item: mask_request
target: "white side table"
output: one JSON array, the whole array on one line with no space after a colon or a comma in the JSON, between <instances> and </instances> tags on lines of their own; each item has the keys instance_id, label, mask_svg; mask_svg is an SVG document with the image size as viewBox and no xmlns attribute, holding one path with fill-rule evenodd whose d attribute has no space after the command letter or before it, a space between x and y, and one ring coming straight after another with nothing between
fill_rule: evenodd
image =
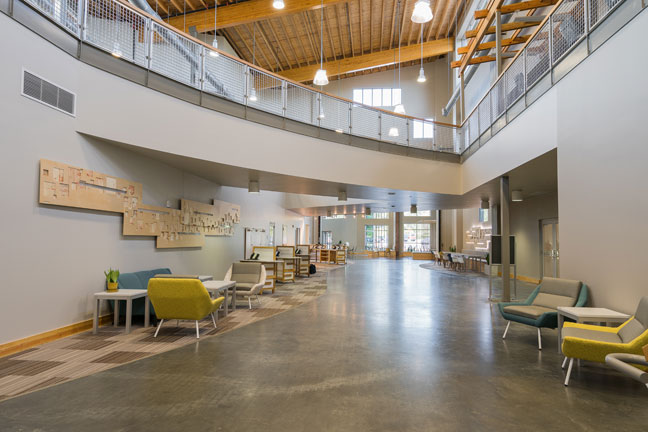
<instances>
[{"instance_id":1,"label":"white side table","mask_svg":"<svg viewBox=\"0 0 648 432\"><path fill-rule=\"evenodd\" d=\"M620 323L624 322L630 318L630 315L614 311L606 308L584 307L557 307L558 331L559 331L558 344L558 349L561 353L562 337L562 330L565 317L575 320L578 323L585 323L589 322L600 323Z\"/></svg>"},{"instance_id":2,"label":"white side table","mask_svg":"<svg viewBox=\"0 0 648 432\"><path fill-rule=\"evenodd\" d=\"M228 314L228 309L229 289L232 288L232 312L234 312L236 307L236 281L231 281L210 280L202 283L211 294L219 293L224 291L225 302L224 315L227 316Z\"/></svg>"},{"instance_id":3,"label":"white side table","mask_svg":"<svg viewBox=\"0 0 648 432\"><path fill-rule=\"evenodd\" d=\"M98 323L102 300L114 300L114 326L117 327L119 320L119 300L126 300L126 322L125 333L127 334L131 332L132 312L132 300L143 297L145 300L145 317L144 328L148 327L150 318L149 316L150 312L147 290L137 290L121 289L115 292L108 292L106 291L95 293L94 298L95 305L93 319L93 333L96 334L98 330Z\"/></svg>"}]
</instances>

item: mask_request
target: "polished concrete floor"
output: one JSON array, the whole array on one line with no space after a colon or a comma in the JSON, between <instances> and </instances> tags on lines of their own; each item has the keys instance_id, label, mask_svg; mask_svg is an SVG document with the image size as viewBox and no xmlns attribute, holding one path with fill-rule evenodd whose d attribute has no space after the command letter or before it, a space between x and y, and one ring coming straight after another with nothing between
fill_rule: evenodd
<instances>
[{"instance_id":1,"label":"polished concrete floor","mask_svg":"<svg viewBox=\"0 0 648 432\"><path fill-rule=\"evenodd\" d=\"M328 293L318 299L288 312L219 336L117 368L0 403L0 431L176 431L530 431L541 430L644 431L648 429L648 392L642 385L611 372L603 366L584 363L573 371L570 388L564 387L555 331L545 330L543 351L538 351L535 329L513 324L506 341L500 339L505 326L494 305L488 304L488 279L448 275L421 268L413 261L365 260L330 273Z\"/></svg>"}]
</instances>

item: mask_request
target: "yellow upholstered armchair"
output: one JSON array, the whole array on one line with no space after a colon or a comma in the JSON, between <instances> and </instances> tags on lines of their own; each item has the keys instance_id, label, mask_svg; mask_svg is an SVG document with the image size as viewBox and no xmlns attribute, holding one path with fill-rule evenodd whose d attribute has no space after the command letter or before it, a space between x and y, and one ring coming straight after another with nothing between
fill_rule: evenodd
<instances>
[{"instance_id":1,"label":"yellow upholstered armchair","mask_svg":"<svg viewBox=\"0 0 648 432\"><path fill-rule=\"evenodd\" d=\"M199 321L210 315L216 329L216 320L214 314L223 302L224 296L213 300L201 281L196 279L151 278L148 285L148 296L155 310L156 316L160 321L154 336L156 338L164 320L190 320L195 321L197 338L199 338Z\"/></svg>"},{"instance_id":2,"label":"yellow upholstered armchair","mask_svg":"<svg viewBox=\"0 0 648 432\"><path fill-rule=\"evenodd\" d=\"M578 359L604 363L607 355L615 353L630 354L642 354L642 346L648 345L648 296L642 298L634 316L618 327L606 327L566 322L562 331L563 338L562 349L565 358L562 365L564 369L569 359L568 368L564 384L568 386L574 359Z\"/></svg>"}]
</instances>

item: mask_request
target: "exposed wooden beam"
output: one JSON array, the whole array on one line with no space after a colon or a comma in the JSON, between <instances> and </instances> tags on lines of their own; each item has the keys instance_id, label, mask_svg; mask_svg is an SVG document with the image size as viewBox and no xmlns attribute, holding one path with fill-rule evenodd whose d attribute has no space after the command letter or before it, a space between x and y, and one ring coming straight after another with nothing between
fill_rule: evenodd
<instances>
[{"instance_id":1,"label":"exposed wooden beam","mask_svg":"<svg viewBox=\"0 0 648 432\"><path fill-rule=\"evenodd\" d=\"M529 1L525 1L502 6L499 11L503 14L507 14L519 11L534 9L551 6L556 4L559 0L531 0ZM488 11L487 9L483 10L478 10L474 12L474 16L476 20L483 19L487 17Z\"/></svg>"},{"instance_id":2,"label":"exposed wooden beam","mask_svg":"<svg viewBox=\"0 0 648 432\"><path fill-rule=\"evenodd\" d=\"M363 55L365 50L364 51L363 28L363 22L362 5L359 3L363 0L358 0L358 9L359 27L360 49L360 54Z\"/></svg>"},{"instance_id":3,"label":"exposed wooden beam","mask_svg":"<svg viewBox=\"0 0 648 432\"><path fill-rule=\"evenodd\" d=\"M308 59L308 54L305 43L304 42L304 38L300 37L299 36L298 27L295 22L295 16L290 16L286 18L291 21L291 23L293 27L293 30L301 46L302 51L303 53L303 57L305 61L306 64L310 64L309 57ZM303 30L307 31L306 29Z\"/></svg>"},{"instance_id":4,"label":"exposed wooden beam","mask_svg":"<svg viewBox=\"0 0 648 432\"><path fill-rule=\"evenodd\" d=\"M347 73L358 70L392 64L394 60L395 49L390 49L344 59L328 62L324 65L329 77ZM444 39L427 42L423 44L423 58L442 55L451 52L453 49L454 42L453 38ZM319 65L313 65L284 71L281 75L292 80L302 82L312 80ZM401 63L419 59L421 54L419 43L401 48Z\"/></svg>"},{"instance_id":5,"label":"exposed wooden beam","mask_svg":"<svg viewBox=\"0 0 648 432\"><path fill-rule=\"evenodd\" d=\"M335 13L337 24L338 37L341 49L342 54L342 58L346 58L346 48L344 44L343 43L343 36L340 13L339 12L338 5L335 5Z\"/></svg>"},{"instance_id":6,"label":"exposed wooden beam","mask_svg":"<svg viewBox=\"0 0 648 432\"><path fill-rule=\"evenodd\" d=\"M325 15L326 30L329 37L329 40L334 60L338 58L337 51L332 35L330 24L330 20L327 12Z\"/></svg>"},{"instance_id":7,"label":"exposed wooden beam","mask_svg":"<svg viewBox=\"0 0 648 432\"><path fill-rule=\"evenodd\" d=\"M461 62L460 69L460 73L462 75L469 62L475 52L477 47L486 33L498 10L501 7L504 0L493 0L490 4L488 11L487 17L479 22L476 30L475 31L476 33L473 40L469 44L468 52L464 55L460 61ZM468 32L466 32L466 37L468 37Z\"/></svg>"},{"instance_id":8,"label":"exposed wooden beam","mask_svg":"<svg viewBox=\"0 0 648 432\"><path fill-rule=\"evenodd\" d=\"M350 15L350 8L348 3L346 3L345 6L347 20L348 26L349 36L351 48L351 57L355 56L353 41L353 32L351 20Z\"/></svg>"},{"instance_id":9,"label":"exposed wooden beam","mask_svg":"<svg viewBox=\"0 0 648 432\"><path fill-rule=\"evenodd\" d=\"M286 64L288 68L292 67L291 61L288 57L283 47L283 44L281 44L278 37L273 25L272 20L268 20L268 25L270 29L272 35L277 44L278 47L286 62ZM299 67L299 65L297 62L297 66Z\"/></svg>"},{"instance_id":10,"label":"exposed wooden beam","mask_svg":"<svg viewBox=\"0 0 648 432\"><path fill-rule=\"evenodd\" d=\"M273 45L270 41L263 26L263 22L259 22L258 25L261 35L271 55L274 59L277 66L279 70L283 71L284 69L275 49Z\"/></svg>"},{"instance_id":11,"label":"exposed wooden beam","mask_svg":"<svg viewBox=\"0 0 648 432\"><path fill-rule=\"evenodd\" d=\"M301 62L296 50L290 37L290 35L287 30L288 26L288 24L286 21L286 17L281 17L280 20L282 29L288 43L290 47L295 60L298 67L301 67Z\"/></svg>"},{"instance_id":12,"label":"exposed wooden beam","mask_svg":"<svg viewBox=\"0 0 648 432\"><path fill-rule=\"evenodd\" d=\"M390 29L390 40L389 47L391 50L394 46L394 32L396 20L396 18L397 0L394 0L393 5L392 17L392 21Z\"/></svg>"},{"instance_id":13,"label":"exposed wooden beam","mask_svg":"<svg viewBox=\"0 0 648 432\"><path fill-rule=\"evenodd\" d=\"M381 0L382 4L381 9L381 18L380 37L379 47L378 49L379 51L383 49L383 42L384 30L383 32L384 26L384 4L385 0Z\"/></svg>"},{"instance_id":14,"label":"exposed wooden beam","mask_svg":"<svg viewBox=\"0 0 648 432\"><path fill-rule=\"evenodd\" d=\"M290 15L320 8L322 0L287 0L285 4L285 8L281 10L274 9L270 0L250 0L248 1L220 7L218 11L218 20L217 25L219 29L274 18L285 15ZM186 22L187 28L195 26L198 32L214 31L214 8L186 14ZM170 17L169 23L176 28L183 28L183 16ZM349 0L323 0L324 6L334 5L340 3L345 3Z\"/></svg>"},{"instance_id":15,"label":"exposed wooden beam","mask_svg":"<svg viewBox=\"0 0 648 432\"><path fill-rule=\"evenodd\" d=\"M486 55L488 56L473 57L469 62L469 64L479 64L489 62L496 61L496 56ZM461 60L451 62L451 67L454 68L460 67L462 62ZM514 56L518 51L509 51L507 56L504 58L509 58Z\"/></svg>"},{"instance_id":16,"label":"exposed wooden beam","mask_svg":"<svg viewBox=\"0 0 648 432\"><path fill-rule=\"evenodd\" d=\"M504 39L502 41L502 46L507 46L525 43L530 37L528 34L524 36L520 36L512 38ZM491 41L489 42L482 43L478 45L476 51L478 51L495 48L496 41ZM464 54L468 52L468 46L464 46L466 47L461 47L457 49L457 54Z\"/></svg>"},{"instance_id":17,"label":"exposed wooden beam","mask_svg":"<svg viewBox=\"0 0 648 432\"><path fill-rule=\"evenodd\" d=\"M530 22L512 22L506 23L501 26L503 32L519 29L531 27L540 25L540 21L532 21ZM466 32L466 38L473 38L477 36L478 30L472 30ZM495 26L490 26L485 31L482 36L487 34L491 34L495 33Z\"/></svg>"}]
</instances>

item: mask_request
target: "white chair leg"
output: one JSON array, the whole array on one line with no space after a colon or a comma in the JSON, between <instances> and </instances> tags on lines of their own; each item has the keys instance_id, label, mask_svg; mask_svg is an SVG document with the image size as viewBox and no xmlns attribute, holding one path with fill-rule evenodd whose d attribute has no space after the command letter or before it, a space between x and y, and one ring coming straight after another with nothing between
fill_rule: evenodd
<instances>
[{"instance_id":1,"label":"white chair leg","mask_svg":"<svg viewBox=\"0 0 648 432\"><path fill-rule=\"evenodd\" d=\"M569 364L566 376L564 383L565 386L568 386L573 365L574 359L575 358L570 358Z\"/></svg>"},{"instance_id":2,"label":"white chair leg","mask_svg":"<svg viewBox=\"0 0 648 432\"><path fill-rule=\"evenodd\" d=\"M157 337L159 331L164 321L164 319L161 319L159 324L158 325L158 326L154 335L154 338Z\"/></svg>"},{"instance_id":3,"label":"white chair leg","mask_svg":"<svg viewBox=\"0 0 648 432\"><path fill-rule=\"evenodd\" d=\"M255 297L259 305L260 307L261 305L261 303L259 298L258 295L255 295Z\"/></svg>"},{"instance_id":4,"label":"white chair leg","mask_svg":"<svg viewBox=\"0 0 648 432\"><path fill-rule=\"evenodd\" d=\"M564 359L561 367L563 369L565 369L565 367L567 363L568 357L564 357L566 358Z\"/></svg>"},{"instance_id":5,"label":"white chair leg","mask_svg":"<svg viewBox=\"0 0 648 432\"><path fill-rule=\"evenodd\" d=\"M196 319L195 323L197 339L199 339L200 335L199 337L199 323Z\"/></svg>"},{"instance_id":6,"label":"white chair leg","mask_svg":"<svg viewBox=\"0 0 648 432\"><path fill-rule=\"evenodd\" d=\"M541 350L542 350L541 332L541 329L539 328L537 328L538 338L538 349Z\"/></svg>"},{"instance_id":7,"label":"white chair leg","mask_svg":"<svg viewBox=\"0 0 648 432\"><path fill-rule=\"evenodd\" d=\"M507 324L505 331L502 337L502 339L505 339L510 326L511 321L508 321Z\"/></svg>"},{"instance_id":8,"label":"white chair leg","mask_svg":"<svg viewBox=\"0 0 648 432\"><path fill-rule=\"evenodd\" d=\"M212 323L213 321L214 328L217 328L216 321L215 316L214 318L214 313L211 313Z\"/></svg>"},{"instance_id":9,"label":"white chair leg","mask_svg":"<svg viewBox=\"0 0 648 432\"><path fill-rule=\"evenodd\" d=\"M249 309L252 309L251 304L251 297L248 296Z\"/></svg>"}]
</instances>

